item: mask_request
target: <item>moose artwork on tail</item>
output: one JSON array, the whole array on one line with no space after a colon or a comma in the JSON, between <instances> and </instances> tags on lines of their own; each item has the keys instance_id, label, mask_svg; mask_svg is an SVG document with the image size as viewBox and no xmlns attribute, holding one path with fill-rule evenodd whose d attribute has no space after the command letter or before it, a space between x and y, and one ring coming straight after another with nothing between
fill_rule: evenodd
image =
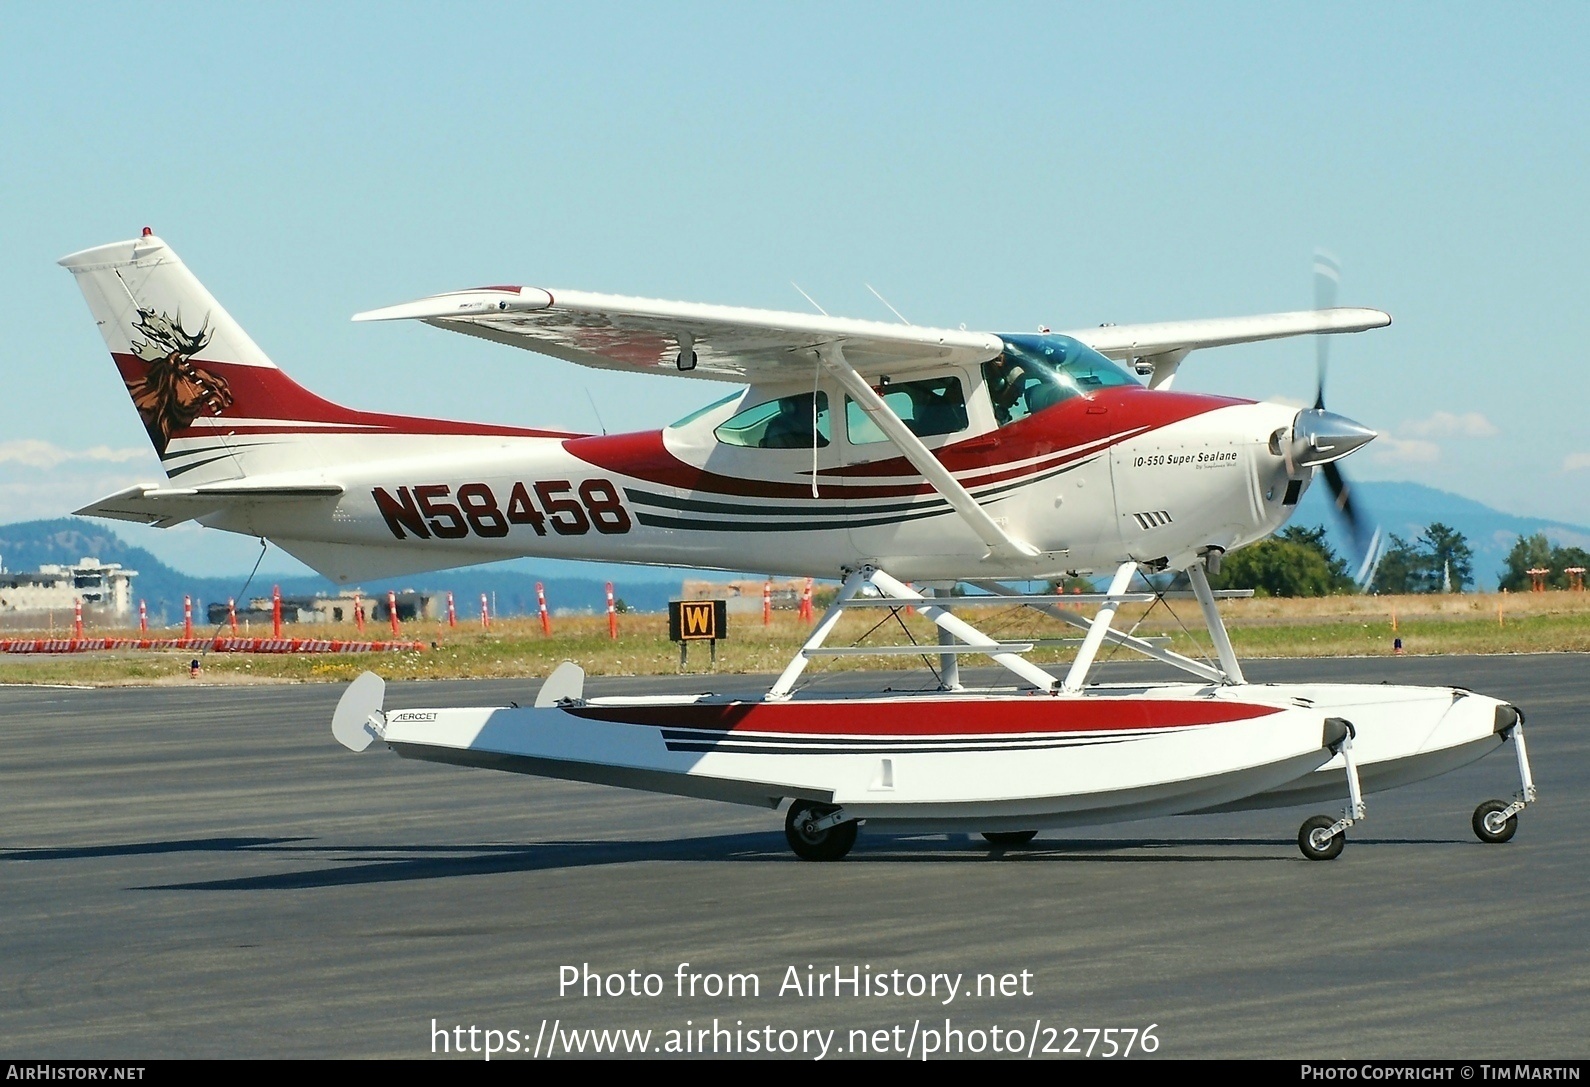
<instances>
[{"instance_id":1,"label":"moose artwork on tail","mask_svg":"<svg viewBox=\"0 0 1590 1087\"><path fill-rule=\"evenodd\" d=\"M156 450L163 455L173 434L189 426L204 410L218 416L234 402L227 380L189 361L210 342L207 319L192 336L182 328L180 310L176 318L139 307L135 328L148 339L133 344L133 354L148 365L141 376L125 376L125 383Z\"/></svg>"}]
</instances>

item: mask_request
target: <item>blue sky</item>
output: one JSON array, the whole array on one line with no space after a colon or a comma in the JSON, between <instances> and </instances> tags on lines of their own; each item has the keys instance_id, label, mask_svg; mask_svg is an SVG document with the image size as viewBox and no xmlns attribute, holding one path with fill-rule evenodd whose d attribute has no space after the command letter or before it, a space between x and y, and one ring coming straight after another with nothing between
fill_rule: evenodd
<instances>
[{"instance_id":1,"label":"blue sky","mask_svg":"<svg viewBox=\"0 0 1590 1087\"><path fill-rule=\"evenodd\" d=\"M272 5L15 5L0 38L0 298L6 411L0 424L0 522L56 515L128 483L158 478L154 457L59 255L155 227L280 365L313 390L359 407L594 430L593 398L609 431L657 426L715 397L703 384L601 374L413 325L351 325L353 312L473 283L511 282L803 310L793 279L833 314L887 319L868 282L914 322L1008 331L1253 313L1310 306L1312 252L1324 247L1343 265L1342 301L1391 311L1392 328L1333 342L1330 406L1385 432L1345 466L1355 478L1417 480L1514 512L1590 524L1590 430L1583 426L1586 276L1590 9L1582 5L1044 5ZM1178 379L1184 386L1256 397L1312 398L1313 344L1300 341L1195 354ZM207 531L144 532L137 539L193 570L234 569L256 546Z\"/></svg>"}]
</instances>

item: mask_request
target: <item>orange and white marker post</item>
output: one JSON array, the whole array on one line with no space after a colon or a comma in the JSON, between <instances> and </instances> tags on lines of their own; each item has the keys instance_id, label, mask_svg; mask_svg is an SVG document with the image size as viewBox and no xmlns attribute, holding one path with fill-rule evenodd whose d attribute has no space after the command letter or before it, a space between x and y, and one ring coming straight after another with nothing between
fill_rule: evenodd
<instances>
[{"instance_id":1,"label":"orange and white marker post","mask_svg":"<svg viewBox=\"0 0 1590 1087\"><path fill-rule=\"evenodd\" d=\"M447 594L447 620L449 628L457 628L454 594L450 590Z\"/></svg>"},{"instance_id":2,"label":"orange and white marker post","mask_svg":"<svg viewBox=\"0 0 1590 1087\"><path fill-rule=\"evenodd\" d=\"M81 598L74 598L74 609L73 640L81 640L83 635L82 614L82 603Z\"/></svg>"},{"instance_id":3,"label":"orange and white marker post","mask_svg":"<svg viewBox=\"0 0 1590 1087\"><path fill-rule=\"evenodd\" d=\"M808 577L805 581L801 598L799 616L802 621L811 621L813 617L812 597L813 593L813 579Z\"/></svg>"},{"instance_id":4,"label":"orange and white marker post","mask_svg":"<svg viewBox=\"0 0 1590 1087\"><path fill-rule=\"evenodd\" d=\"M282 636L282 605L279 585L274 585L272 595L272 637L279 640Z\"/></svg>"},{"instance_id":5,"label":"orange and white marker post","mask_svg":"<svg viewBox=\"0 0 1590 1087\"><path fill-rule=\"evenodd\" d=\"M238 627L235 604L235 598L229 598L228 603L228 622L230 631L235 635L238 631Z\"/></svg>"},{"instance_id":6,"label":"orange and white marker post","mask_svg":"<svg viewBox=\"0 0 1590 1087\"><path fill-rule=\"evenodd\" d=\"M139 629L141 633L146 633L148 629L147 620L147 613L146 602L140 598L138 611L139 613Z\"/></svg>"},{"instance_id":7,"label":"orange and white marker post","mask_svg":"<svg viewBox=\"0 0 1590 1087\"><path fill-rule=\"evenodd\" d=\"M772 612L771 597L771 581L770 579L764 583L763 591L762 610L762 614L764 626L771 625Z\"/></svg>"},{"instance_id":8,"label":"orange and white marker post","mask_svg":"<svg viewBox=\"0 0 1590 1087\"><path fill-rule=\"evenodd\" d=\"M481 599L480 613L482 630L490 630L490 615L487 594L481 593Z\"/></svg>"},{"instance_id":9,"label":"orange and white marker post","mask_svg":"<svg viewBox=\"0 0 1590 1087\"><path fill-rule=\"evenodd\" d=\"M617 640L618 632L613 584L607 581L606 586L606 604L610 639Z\"/></svg>"},{"instance_id":10,"label":"orange and white marker post","mask_svg":"<svg viewBox=\"0 0 1590 1087\"><path fill-rule=\"evenodd\" d=\"M389 590L388 593L389 621L391 632L395 635L400 634L400 629L396 599L395 598L395 591Z\"/></svg>"},{"instance_id":11,"label":"orange and white marker post","mask_svg":"<svg viewBox=\"0 0 1590 1087\"><path fill-rule=\"evenodd\" d=\"M190 640L193 638L192 615L192 605L191 596L184 595L184 640Z\"/></svg>"},{"instance_id":12,"label":"orange and white marker post","mask_svg":"<svg viewBox=\"0 0 1590 1087\"><path fill-rule=\"evenodd\" d=\"M545 636L551 636L551 628L548 609L544 592L543 583L537 582L535 586L538 606L539 617L542 630Z\"/></svg>"}]
</instances>

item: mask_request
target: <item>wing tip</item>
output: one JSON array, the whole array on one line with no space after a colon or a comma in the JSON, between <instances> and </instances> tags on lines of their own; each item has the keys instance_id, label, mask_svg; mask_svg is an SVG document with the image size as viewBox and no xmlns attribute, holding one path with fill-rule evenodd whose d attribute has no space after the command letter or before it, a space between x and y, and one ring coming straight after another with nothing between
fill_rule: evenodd
<instances>
[{"instance_id":1,"label":"wing tip","mask_svg":"<svg viewBox=\"0 0 1590 1087\"><path fill-rule=\"evenodd\" d=\"M553 305L553 295L542 288L503 285L475 288L438 294L407 302L356 313L351 319L355 322L365 322L408 319L425 320L459 318L473 318L548 309Z\"/></svg>"}]
</instances>

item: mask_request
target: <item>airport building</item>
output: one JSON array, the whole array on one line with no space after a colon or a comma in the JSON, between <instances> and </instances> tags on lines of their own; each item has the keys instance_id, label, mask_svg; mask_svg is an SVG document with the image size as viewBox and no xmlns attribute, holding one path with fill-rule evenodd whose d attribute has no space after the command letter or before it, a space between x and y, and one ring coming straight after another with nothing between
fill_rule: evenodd
<instances>
[{"instance_id":1,"label":"airport building","mask_svg":"<svg viewBox=\"0 0 1590 1087\"><path fill-rule=\"evenodd\" d=\"M282 595L282 622L287 623L352 623L355 618L355 608L361 601L367 622L389 622L387 594L345 590L336 596L316 595ZM400 623L423 618L445 619L445 596L407 590L394 594ZM270 596L252 598L238 604L236 613L239 623L268 624L272 622L273 600ZM207 610L209 621L216 624L228 621L228 605L224 601L209 603Z\"/></svg>"},{"instance_id":2,"label":"airport building","mask_svg":"<svg viewBox=\"0 0 1590 1087\"><path fill-rule=\"evenodd\" d=\"M97 558L85 557L73 565L41 565L37 571L19 572L6 571L0 565L0 615L16 615L71 610L79 599L86 608L108 617L127 617L134 607L131 583L138 571L124 569L119 563L103 563Z\"/></svg>"},{"instance_id":3,"label":"airport building","mask_svg":"<svg viewBox=\"0 0 1590 1087\"><path fill-rule=\"evenodd\" d=\"M773 610L797 610L806 584L805 579L771 580L743 579L726 582L697 579L684 580L681 589L681 599L726 599L728 614L761 615L764 589L770 586L770 600Z\"/></svg>"}]
</instances>

